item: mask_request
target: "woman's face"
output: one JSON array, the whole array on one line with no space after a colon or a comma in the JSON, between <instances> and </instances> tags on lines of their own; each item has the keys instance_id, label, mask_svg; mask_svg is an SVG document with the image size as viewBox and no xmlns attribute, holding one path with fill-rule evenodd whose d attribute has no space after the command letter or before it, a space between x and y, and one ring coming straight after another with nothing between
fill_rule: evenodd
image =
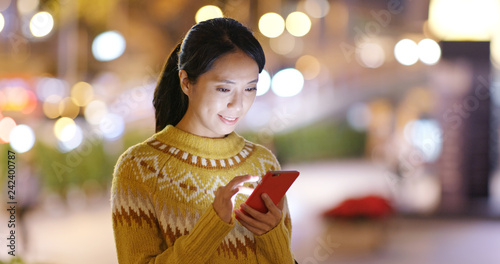
<instances>
[{"instance_id":1,"label":"woman's face","mask_svg":"<svg viewBox=\"0 0 500 264\"><path fill-rule=\"evenodd\" d=\"M215 61L211 69L200 76L195 84L190 83L187 77L187 73L183 69L179 73L182 88L189 98L189 103L187 111L185 115L179 123L177 127L193 134L205 137L217 138L222 137L234 131L235 127L244 116L252 105L256 95L256 89L259 73L259 69L257 63L242 51L236 51L222 56Z\"/></svg>"}]
</instances>

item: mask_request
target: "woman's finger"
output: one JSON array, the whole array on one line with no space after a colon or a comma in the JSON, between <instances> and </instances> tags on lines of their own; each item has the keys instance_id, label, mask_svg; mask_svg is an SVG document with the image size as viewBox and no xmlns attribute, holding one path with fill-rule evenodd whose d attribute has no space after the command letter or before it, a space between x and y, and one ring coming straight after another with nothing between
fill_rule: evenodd
<instances>
[{"instance_id":1,"label":"woman's finger","mask_svg":"<svg viewBox=\"0 0 500 264\"><path fill-rule=\"evenodd\" d=\"M274 203L267 193L263 193L261 196L269 212L276 216L280 216L281 218L281 211Z\"/></svg>"}]
</instances>

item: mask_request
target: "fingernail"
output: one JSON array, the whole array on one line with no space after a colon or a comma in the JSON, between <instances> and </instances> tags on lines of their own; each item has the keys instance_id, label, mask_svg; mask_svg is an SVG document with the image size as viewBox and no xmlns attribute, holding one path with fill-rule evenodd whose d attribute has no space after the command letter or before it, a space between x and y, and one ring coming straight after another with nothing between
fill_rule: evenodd
<instances>
[{"instance_id":1,"label":"fingernail","mask_svg":"<svg viewBox=\"0 0 500 264\"><path fill-rule=\"evenodd\" d=\"M262 196L262 197L267 198L269 197L267 193L263 193Z\"/></svg>"}]
</instances>

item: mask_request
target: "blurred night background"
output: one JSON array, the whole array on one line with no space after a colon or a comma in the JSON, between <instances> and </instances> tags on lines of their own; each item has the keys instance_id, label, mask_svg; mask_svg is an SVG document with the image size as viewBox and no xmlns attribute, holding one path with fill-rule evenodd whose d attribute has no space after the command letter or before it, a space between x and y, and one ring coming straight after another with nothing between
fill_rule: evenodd
<instances>
[{"instance_id":1,"label":"blurred night background","mask_svg":"<svg viewBox=\"0 0 500 264\"><path fill-rule=\"evenodd\" d=\"M498 166L500 111L500 0L99 0L0 0L0 179L2 207L8 208L8 150L16 153L16 259L8 255L9 211L2 209L0 215L0 263L117 263L112 228L109 193L114 165L119 155L129 147L144 140L154 133L152 97L158 75L171 50L197 21L219 16L232 17L250 27L263 46L267 60L265 70L259 77L258 98L236 131L248 139L266 146L276 154L283 168L301 171L301 175L287 193L293 224L292 248L298 263L500 263L500 170Z\"/></svg>"}]
</instances>

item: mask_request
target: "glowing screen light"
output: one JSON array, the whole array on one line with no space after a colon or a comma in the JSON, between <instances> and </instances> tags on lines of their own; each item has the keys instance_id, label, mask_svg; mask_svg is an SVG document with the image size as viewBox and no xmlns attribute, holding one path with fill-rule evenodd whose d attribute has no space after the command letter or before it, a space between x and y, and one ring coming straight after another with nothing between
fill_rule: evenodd
<instances>
[{"instance_id":1,"label":"glowing screen light","mask_svg":"<svg viewBox=\"0 0 500 264\"><path fill-rule=\"evenodd\" d=\"M11 130L10 137L10 144L13 149L17 152L19 153L23 153L29 151L33 146L35 142L35 136L33 131L30 126L24 125L19 125L15 127Z\"/></svg>"},{"instance_id":2,"label":"glowing screen light","mask_svg":"<svg viewBox=\"0 0 500 264\"><path fill-rule=\"evenodd\" d=\"M441 56L441 49L438 43L431 39L423 39L418 43L419 55L420 60L424 63L429 65L433 65L437 63L439 60Z\"/></svg>"},{"instance_id":3,"label":"glowing screen light","mask_svg":"<svg viewBox=\"0 0 500 264\"><path fill-rule=\"evenodd\" d=\"M223 14L222 10L218 7L213 5L207 5L202 7L196 12L195 19L196 23L215 18L222 18Z\"/></svg>"},{"instance_id":4,"label":"glowing screen light","mask_svg":"<svg viewBox=\"0 0 500 264\"><path fill-rule=\"evenodd\" d=\"M398 62L404 65L409 66L415 64L419 59L418 45L413 41L409 39L402 39L395 45L394 52L395 57Z\"/></svg>"},{"instance_id":5,"label":"glowing screen light","mask_svg":"<svg viewBox=\"0 0 500 264\"><path fill-rule=\"evenodd\" d=\"M259 79L257 85L257 94L255 95L259 96L263 95L269 91L271 84L271 78L269 74L266 70L262 70L262 71L259 75Z\"/></svg>"},{"instance_id":6,"label":"glowing screen light","mask_svg":"<svg viewBox=\"0 0 500 264\"><path fill-rule=\"evenodd\" d=\"M305 35L310 31L311 27L311 21L308 16L304 13L297 11L289 14L286 19L286 28L288 32L292 35L296 37L301 37Z\"/></svg>"},{"instance_id":7,"label":"glowing screen light","mask_svg":"<svg viewBox=\"0 0 500 264\"><path fill-rule=\"evenodd\" d=\"M269 38L274 38L279 36L284 32L285 28L285 23L284 19L280 15L276 13L271 12L265 14L259 19L259 23L258 26L261 33L265 36Z\"/></svg>"},{"instance_id":8,"label":"glowing screen light","mask_svg":"<svg viewBox=\"0 0 500 264\"><path fill-rule=\"evenodd\" d=\"M121 56L124 52L126 48L126 42L123 36L119 32L115 31L109 31L102 33L95 38L92 44L92 52L95 58L100 61L110 61L116 59Z\"/></svg>"},{"instance_id":9,"label":"glowing screen light","mask_svg":"<svg viewBox=\"0 0 500 264\"><path fill-rule=\"evenodd\" d=\"M282 70L275 74L272 80L272 89L275 94L281 97L289 97L294 96L298 94L302 91L304 84L304 78L301 72L296 69L292 68L288 68Z\"/></svg>"},{"instance_id":10,"label":"glowing screen light","mask_svg":"<svg viewBox=\"0 0 500 264\"><path fill-rule=\"evenodd\" d=\"M54 20L52 16L52 15L47 12L39 12L33 16L30 22L30 30L33 36L38 37L43 37L48 35L52 30L54 26Z\"/></svg>"}]
</instances>

